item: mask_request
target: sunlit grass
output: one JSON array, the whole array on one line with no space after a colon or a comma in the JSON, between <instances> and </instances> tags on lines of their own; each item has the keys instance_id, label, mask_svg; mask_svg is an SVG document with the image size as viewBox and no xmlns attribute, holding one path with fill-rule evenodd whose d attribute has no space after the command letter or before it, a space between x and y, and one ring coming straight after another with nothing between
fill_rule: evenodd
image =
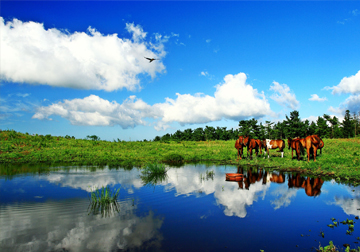
<instances>
[{"instance_id":1,"label":"sunlit grass","mask_svg":"<svg viewBox=\"0 0 360 252\"><path fill-rule=\"evenodd\" d=\"M284 152L284 158L281 158L281 153L271 149L269 160L263 156L256 157L253 151L253 159L247 158L247 150L244 148L244 156L243 160L237 160L237 155L233 140L225 141L194 141L142 142L131 142L119 141L115 142L103 141L96 141L84 139L74 139L70 137L50 136L34 136L9 130L0 132L0 164L35 164L44 163L48 164L63 163L70 165L101 165L116 166L131 169L135 167L142 167L146 169L147 164L164 163L173 166L182 165L186 162L211 162L215 164L236 165L257 165L265 167L275 167L279 169L293 169L306 170L318 175L322 172L340 179L360 181L360 138L344 139L323 139L325 144L322 154L318 153L316 161L307 162L306 154L302 156L300 161L291 158L291 151L286 148ZM5 173L12 173L8 168ZM98 143L93 146L93 142ZM2 173L0 166L0 175Z\"/></svg>"}]
</instances>

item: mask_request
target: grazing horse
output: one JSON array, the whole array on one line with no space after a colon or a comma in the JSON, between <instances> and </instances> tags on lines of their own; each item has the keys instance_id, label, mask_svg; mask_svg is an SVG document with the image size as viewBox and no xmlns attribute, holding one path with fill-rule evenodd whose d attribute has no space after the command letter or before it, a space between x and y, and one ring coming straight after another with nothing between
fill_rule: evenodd
<instances>
[{"instance_id":1,"label":"grazing horse","mask_svg":"<svg viewBox=\"0 0 360 252\"><path fill-rule=\"evenodd\" d=\"M313 148L314 163L316 160L316 156L317 150L319 147L321 140L317 135L310 135L312 136L307 136L305 139L305 146L304 146L307 150L307 154L308 160L309 162L310 156L310 149Z\"/></svg>"},{"instance_id":2,"label":"grazing horse","mask_svg":"<svg viewBox=\"0 0 360 252\"><path fill-rule=\"evenodd\" d=\"M300 155L303 154L304 154L304 147L305 143L304 139L296 138L294 139L288 138L288 149L292 148L291 149L292 157L293 160L293 150L295 150L296 151L297 159L300 160Z\"/></svg>"},{"instance_id":3,"label":"grazing horse","mask_svg":"<svg viewBox=\"0 0 360 252\"><path fill-rule=\"evenodd\" d=\"M322 139L320 137L320 143L318 149L320 149L320 154L322 154L322 148L324 147L324 143Z\"/></svg>"},{"instance_id":4,"label":"grazing horse","mask_svg":"<svg viewBox=\"0 0 360 252\"><path fill-rule=\"evenodd\" d=\"M238 158L237 161L239 158L242 159L243 153L243 147L245 147L244 143L243 142L244 137L243 136L239 136L239 140L238 138L235 143L235 147L237 150L237 154Z\"/></svg>"},{"instance_id":5,"label":"grazing horse","mask_svg":"<svg viewBox=\"0 0 360 252\"><path fill-rule=\"evenodd\" d=\"M262 143L265 149L265 156L267 151L268 155L268 159L269 157L269 150L271 149L275 149L279 148L279 152L281 152L281 157L283 158L284 151L283 150L285 147L285 141L280 139L274 140L266 139L262 141Z\"/></svg>"},{"instance_id":6,"label":"grazing horse","mask_svg":"<svg viewBox=\"0 0 360 252\"><path fill-rule=\"evenodd\" d=\"M250 152L250 159L252 156L252 150L255 149L256 157L258 154L259 147L261 152L261 142L260 140L250 139L249 135L244 138L243 144L244 142L244 146L247 146L247 154L249 157L249 150Z\"/></svg>"}]
</instances>

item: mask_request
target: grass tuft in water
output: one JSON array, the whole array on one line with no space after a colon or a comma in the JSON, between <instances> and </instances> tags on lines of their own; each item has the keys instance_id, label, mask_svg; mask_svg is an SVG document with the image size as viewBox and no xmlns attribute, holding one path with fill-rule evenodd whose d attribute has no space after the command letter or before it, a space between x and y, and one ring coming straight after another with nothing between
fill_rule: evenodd
<instances>
[{"instance_id":1,"label":"grass tuft in water","mask_svg":"<svg viewBox=\"0 0 360 252\"><path fill-rule=\"evenodd\" d=\"M90 197L89 214L91 213L95 215L101 213L102 217L110 217L113 213L118 212L119 212L119 204L117 200L119 195L120 188L116 191L111 191L108 185L107 187L103 187L100 189L96 189L91 192Z\"/></svg>"},{"instance_id":2,"label":"grass tuft in water","mask_svg":"<svg viewBox=\"0 0 360 252\"><path fill-rule=\"evenodd\" d=\"M167 171L164 164L158 163L149 163L144 169L142 172L144 174L165 174Z\"/></svg>"},{"instance_id":3,"label":"grass tuft in water","mask_svg":"<svg viewBox=\"0 0 360 252\"><path fill-rule=\"evenodd\" d=\"M166 180L167 176L167 172L166 168L164 164L154 163L150 163L142 170L142 174L140 177L142 180L144 185L149 185L154 186Z\"/></svg>"}]
</instances>

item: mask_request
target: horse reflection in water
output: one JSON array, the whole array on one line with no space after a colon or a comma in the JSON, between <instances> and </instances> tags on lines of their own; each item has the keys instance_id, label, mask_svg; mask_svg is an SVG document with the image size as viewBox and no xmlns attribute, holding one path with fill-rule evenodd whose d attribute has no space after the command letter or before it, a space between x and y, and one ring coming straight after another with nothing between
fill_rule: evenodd
<instances>
[{"instance_id":1,"label":"horse reflection in water","mask_svg":"<svg viewBox=\"0 0 360 252\"><path fill-rule=\"evenodd\" d=\"M242 181L238 181L239 189L244 189L249 190L249 187L257 182L262 181L262 184L273 183L281 184L285 183L286 179L286 175L282 172L268 172L260 168L253 169L249 169L244 173L243 167L239 166L237 172L245 175ZM304 188L306 195L311 197L320 195L322 186L324 182L321 178L313 178L300 176L300 174L288 174L288 188Z\"/></svg>"},{"instance_id":2,"label":"horse reflection in water","mask_svg":"<svg viewBox=\"0 0 360 252\"><path fill-rule=\"evenodd\" d=\"M321 191L321 188L324 182L321 178L313 178L307 177L305 180L305 177L301 177L299 173L295 175L290 175L288 180L288 184L289 188L304 188L305 190L306 195L311 196L316 196L320 195Z\"/></svg>"}]
</instances>

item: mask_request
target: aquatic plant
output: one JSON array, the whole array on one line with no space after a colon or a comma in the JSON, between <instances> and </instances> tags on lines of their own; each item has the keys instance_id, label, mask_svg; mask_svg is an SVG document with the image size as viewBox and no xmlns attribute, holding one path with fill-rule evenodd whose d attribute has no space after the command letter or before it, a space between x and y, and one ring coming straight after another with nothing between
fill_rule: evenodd
<instances>
[{"instance_id":1,"label":"aquatic plant","mask_svg":"<svg viewBox=\"0 0 360 252\"><path fill-rule=\"evenodd\" d=\"M113 213L118 212L120 208L117 200L119 195L120 188L116 191L111 191L108 185L107 187L93 190L90 194L90 204L88 208L88 213L97 214L102 213L100 214L104 217L108 217L112 215Z\"/></svg>"},{"instance_id":2,"label":"aquatic plant","mask_svg":"<svg viewBox=\"0 0 360 252\"><path fill-rule=\"evenodd\" d=\"M141 178L144 185L147 185L154 186L166 180L167 176L167 172L166 168L164 164L154 163L149 163L142 171L140 177Z\"/></svg>"}]
</instances>

